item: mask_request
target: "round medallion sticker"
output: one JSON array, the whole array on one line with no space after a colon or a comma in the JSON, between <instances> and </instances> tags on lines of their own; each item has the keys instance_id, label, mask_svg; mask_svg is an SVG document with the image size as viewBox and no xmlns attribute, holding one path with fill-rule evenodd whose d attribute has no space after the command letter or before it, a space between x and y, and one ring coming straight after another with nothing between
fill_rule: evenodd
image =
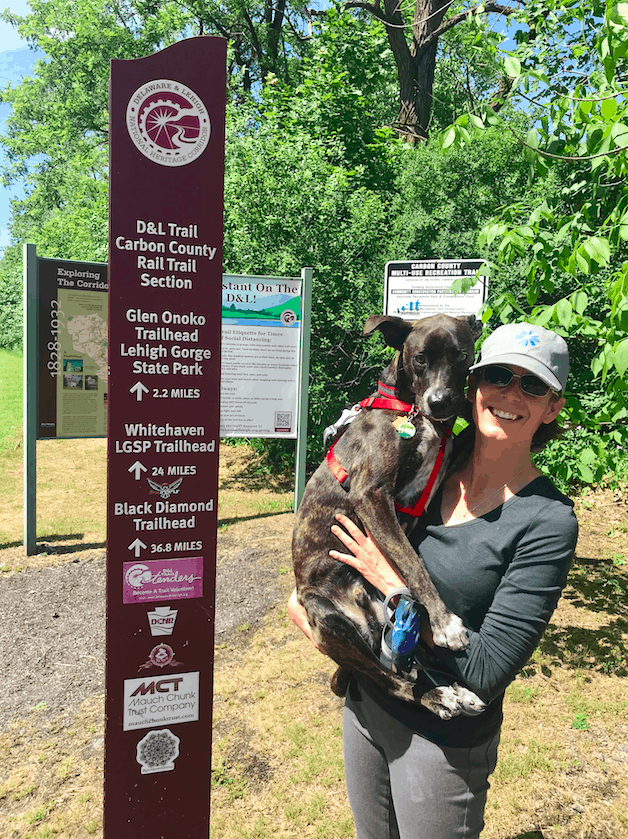
<instances>
[{"instance_id":1,"label":"round medallion sticker","mask_svg":"<svg viewBox=\"0 0 628 839\"><path fill-rule=\"evenodd\" d=\"M162 668L172 663L174 658L174 651L168 644L161 644L155 647L154 647L149 656L149 661L154 665Z\"/></svg>"},{"instance_id":2,"label":"round medallion sticker","mask_svg":"<svg viewBox=\"0 0 628 839\"><path fill-rule=\"evenodd\" d=\"M166 166L179 166L188 164L198 158L204 151L209 140L211 129L209 116L203 103L197 95L183 84L172 80L161 79L148 82L137 89L131 97L127 106L126 121L130 137L137 148L147 157L158 164Z\"/></svg>"}]
</instances>

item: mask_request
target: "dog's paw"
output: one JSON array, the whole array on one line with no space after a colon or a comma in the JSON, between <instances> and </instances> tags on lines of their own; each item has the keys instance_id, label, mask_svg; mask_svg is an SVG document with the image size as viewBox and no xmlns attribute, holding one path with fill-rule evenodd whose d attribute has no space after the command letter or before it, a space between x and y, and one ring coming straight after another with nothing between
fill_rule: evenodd
<instances>
[{"instance_id":1,"label":"dog's paw","mask_svg":"<svg viewBox=\"0 0 628 839\"><path fill-rule=\"evenodd\" d=\"M454 683L453 687L456 689L461 706L461 710L460 713L466 716L475 716L481 714L486 708L486 704L475 694L473 692Z\"/></svg>"},{"instance_id":2,"label":"dog's paw","mask_svg":"<svg viewBox=\"0 0 628 839\"><path fill-rule=\"evenodd\" d=\"M332 692L337 696L342 698L345 697L347 692L349 683L352 675L350 670L339 666L333 675L330 684Z\"/></svg>"},{"instance_id":3,"label":"dog's paw","mask_svg":"<svg viewBox=\"0 0 628 839\"><path fill-rule=\"evenodd\" d=\"M449 613L445 619L435 621L430 614L430 622L435 645L455 651L467 648L469 644L467 633L461 619L456 615Z\"/></svg>"},{"instance_id":4,"label":"dog's paw","mask_svg":"<svg viewBox=\"0 0 628 839\"><path fill-rule=\"evenodd\" d=\"M448 720L461 714L467 716L474 716L483 712L486 707L485 703L471 691L455 684L436 687L429 691L421 697L421 703L429 710L444 720Z\"/></svg>"},{"instance_id":5,"label":"dog's paw","mask_svg":"<svg viewBox=\"0 0 628 839\"><path fill-rule=\"evenodd\" d=\"M430 711L444 720L448 720L459 715L462 711L462 703L457 690L458 685L436 687L424 694L421 698L421 704Z\"/></svg>"}]
</instances>

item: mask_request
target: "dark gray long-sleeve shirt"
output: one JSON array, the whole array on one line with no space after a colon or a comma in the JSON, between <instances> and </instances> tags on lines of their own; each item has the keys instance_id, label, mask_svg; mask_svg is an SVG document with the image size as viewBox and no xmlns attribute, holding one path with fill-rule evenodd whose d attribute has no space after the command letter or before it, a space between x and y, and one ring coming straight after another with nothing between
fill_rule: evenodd
<instances>
[{"instance_id":1,"label":"dark gray long-sleeve shirt","mask_svg":"<svg viewBox=\"0 0 628 839\"><path fill-rule=\"evenodd\" d=\"M531 656L541 638L565 584L577 541L578 526L571 501L556 490L548 478L538 477L502 505L486 515L457 525L444 526L440 512L441 492L437 494L412 537L445 604L463 619L469 634L469 649L456 653L435 649L438 659L456 679L489 703L484 713L476 717L459 717L444 722L424 708L388 698L373 684L360 678L360 685L395 717L413 730L442 745L466 747L484 742L496 733L501 723L503 692Z\"/></svg>"}]
</instances>

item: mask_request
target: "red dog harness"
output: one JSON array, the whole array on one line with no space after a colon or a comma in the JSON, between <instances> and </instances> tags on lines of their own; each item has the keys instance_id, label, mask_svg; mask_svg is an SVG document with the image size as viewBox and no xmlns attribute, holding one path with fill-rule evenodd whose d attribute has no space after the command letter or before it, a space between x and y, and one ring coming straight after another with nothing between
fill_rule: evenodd
<instances>
[{"instance_id":1,"label":"red dog harness","mask_svg":"<svg viewBox=\"0 0 628 839\"><path fill-rule=\"evenodd\" d=\"M395 502L395 508L397 512L406 513L414 517L420 517L424 511L440 470L444 457L447 439L451 434L451 428L446 428L441 438L439 449L434 466L424 490L414 507L402 507ZM395 398L395 389L378 381L378 392L381 396L372 396L359 402L360 408L373 408L400 411L412 416L419 413L415 406L401 401ZM326 459L328 466L338 481L344 485L348 478L348 473L339 462L334 452L334 443L327 452Z\"/></svg>"}]
</instances>

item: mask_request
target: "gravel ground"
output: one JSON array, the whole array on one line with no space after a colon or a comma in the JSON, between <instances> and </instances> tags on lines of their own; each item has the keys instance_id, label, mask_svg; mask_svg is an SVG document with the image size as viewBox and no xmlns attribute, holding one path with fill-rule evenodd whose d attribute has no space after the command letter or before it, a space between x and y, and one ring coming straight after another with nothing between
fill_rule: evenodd
<instances>
[{"instance_id":1,"label":"gravel ground","mask_svg":"<svg viewBox=\"0 0 628 839\"><path fill-rule=\"evenodd\" d=\"M52 567L24 570L0 580L0 656L4 687L0 695L0 730L5 730L13 718L27 715L30 709L39 706L43 714L51 718L76 707L89 696L104 692L105 632L105 551L82 553L80 558ZM269 557L268 546L240 549L227 534L219 534L218 547L216 605L216 644L221 643L232 636L236 628L246 623L253 624L281 599L286 583L280 579L278 561L286 562L286 542ZM247 544L254 545L255 539L247 538ZM260 527L267 535L268 529L260 522Z\"/></svg>"}]
</instances>

